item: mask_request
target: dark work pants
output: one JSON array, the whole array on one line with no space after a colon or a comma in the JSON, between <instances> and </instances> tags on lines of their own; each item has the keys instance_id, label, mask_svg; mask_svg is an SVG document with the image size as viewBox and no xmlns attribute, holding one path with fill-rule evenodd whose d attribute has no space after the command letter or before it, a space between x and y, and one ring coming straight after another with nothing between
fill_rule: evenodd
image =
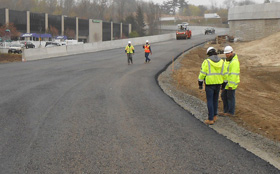
<instances>
[{"instance_id":1,"label":"dark work pants","mask_svg":"<svg viewBox=\"0 0 280 174\"><path fill-rule=\"evenodd\" d=\"M149 57L149 53L145 53L145 58L146 58L145 62L149 62L150 61Z\"/></svg>"},{"instance_id":2,"label":"dark work pants","mask_svg":"<svg viewBox=\"0 0 280 174\"><path fill-rule=\"evenodd\" d=\"M127 53L128 63L128 64L132 63L131 64L133 63L132 57L132 54L131 53Z\"/></svg>"},{"instance_id":3,"label":"dark work pants","mask_svg":"<svg viewBox=\"0 0 280 174\"><path fill-rule=\"evenodd\" d=\"M223 101L223 105L224 113L229 113L233 115L235 114L235 90L226 90L226 89L222 91L221 97Z\"/></svg>"},{"instance_id":4,"label":"dark work pants","mask_svg":"<svg viewBox=\"0 0 280 174\"><path fill-rule=\"evenodd\" d=\"M208 118L209 120L213 120L213 118L216 114L217 116L218 108L218 103L219 93L221 86L222 85L206 85L205 89L206 93L207 102L208 112Z\"/></svg>"}]
</instances>

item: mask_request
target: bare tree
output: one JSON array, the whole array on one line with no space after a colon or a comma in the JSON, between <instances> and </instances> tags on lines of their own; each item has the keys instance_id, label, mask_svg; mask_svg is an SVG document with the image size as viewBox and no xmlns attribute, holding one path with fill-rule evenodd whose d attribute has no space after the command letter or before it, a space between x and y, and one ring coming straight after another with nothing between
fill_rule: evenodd
<instances>
[{"instance_id":1,"label":"bare tree","mask_svg":"<svg viewBox=\"0 0 280 174\"><path fill-rule=\"evenodd\" d=\"M56 10L58 3L58 1L56 0L45 0L46 4L47 4L47 8L48 8L46 12L52 14L54 14L52 13Z\"/></svg>"},{"instance_id":2,"label":"bare tree","mask_svg":"<svg viewBox=\"0 0 280 174\"><path fill-rule=\"evenodd\" d=\"M9 37L16 37L20 36L20 34L17 30L13 23L8 23L10 24L6 24L0 27L0 36L2 36L4 40L11 39L6 36L8 36L7 33L9 33ZM6 31L9 30L9 32Z\"/></svg>"},{"instance_id":3,"label":"bare tree","mask_svg":"<svg viewBox=\"0 0 280 174\"><path fill-rule=\"evenodd\" d=\"M108 1L106 0L99 0L98 10L97 13L98 11L97 18L98 18L103 20L104 18L104 14L108 4Z\"/></svg>"},{"instance_id":4,"label":"bare tree","mask_svg":"<svg viewBox=\"0 0 280 174\"><path fill-rule=\"evenodd\" d=\"M184 12L184 10L188 8L188 0L186 3L185 0L179 0L178 5L179 3L179 13L181 16Z\"/></svg>"},{"instance_id":5,"label":"bare tree","mask_svg":"<svg viewBox=\"0 0 280 174\"><path fill-rule=\"evenodd\" d=\"M76 8L77 12L77 15L81 18L89 18L90 16L91 7L91 3L90 0L81 0L79 4L78 3Z\"/></svg>"},{"instance_id":6,"label":"bare tree","mask_svg":"<svg viewBox=\"0 0 280 174\"><path fill-rule=\"evenodd\" d=\"M180 6L179 5L178 0L167 0L169 1L164 1L162 6L163 12L167 14L171 14L175 15L176 13L176 8Z\"/></svg>"},{"instance_id":7,"label":"bare tree","mask_svg":"<svg viewBox=\"0 0 280 174\"><path fill-rule=\"evenodd\" d=\"M124 18L125 9L126 7L124 6L130 2L127 2L127 0L117 0L115 1L114 1L116 5L118 14L117 13L118 21L121 22L122 22Z\"/></svg>"},{"instance_id":8,"label":"bare tree","mask_svg":"<svg viewBox=\"0 0 280 174\"><path fill-rule=\"evenodd\" d=\"M211 11L213 12L217 10L218 8L216 0L210 0L211 4Z\"/></svg>"},{"instance_id":9,"label":"bare tree","mask_svg":"<svg viewBox=\"0 0 280 174\"><path fill-rule=\"evenodd\" d=\"M140 36L144 36L145 35L145 31L144 27L146 26L144 21L144 17L143 12L141 6L139 6L137 7L136 22L137 26L136 30Z\"/></svg>"},{"instance_id":10,"label":"bare tree","mask_svg":"<svg viewBox=\"0 0 280 174\"><path fill-rule=\"evenodd\" d=\"M236 0L224 0L223 4L225 5L228 10L230 8L236 6L237 3Z\"/></svg>"},{"instance_id":11,"label":"bare tree","mask_svg":"<svg viewBox=\"0 0 280 174\"><path fill-rule=\"evenodd\" d=\"M45 32L52 34L50 35L54 36L58 36L59 34L59 32L57 28L51 25L48 31Z\"/></svg>"},{"instance_id":12,"label":"bare tree","mask_svg":"<svg viewBox=\"0 0 280 174\"><path fill-rule=\"evenodd\" d=\"M155 3L149 3L148 9L147 12L147 20L149 27L149 35L150 35L159 34L157 33L156 32L158 28L160 15L160 8L159 6L154 4Z\"/></svg>"},{"instance_id":13,"label":"bare tree","mask_svg":"<svg viewBox=\"0 0 280 174\"><path fill-rule=\"evenodd\" d=\"M254 1L250 0L245 0L238 3L239 6L249 5L256 4Z\"/></svg>"},{"instance_id":14,"label":"bare tree","mask_svg":"<svg viewBox=\"0 0 280 174\"><path fill-rule=\"evenodd\" d=\"M60 0L63 1L63 14L68 15L69 15L72 10L75 6L76 4L75 5L75 0Z\"/></svg>"}]
</instances>

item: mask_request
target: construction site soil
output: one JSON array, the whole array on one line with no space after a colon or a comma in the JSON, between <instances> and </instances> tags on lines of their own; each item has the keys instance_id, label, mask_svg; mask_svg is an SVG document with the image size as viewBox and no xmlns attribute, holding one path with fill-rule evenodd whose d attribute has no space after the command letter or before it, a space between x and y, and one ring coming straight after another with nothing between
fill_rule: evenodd
<instances>
[{"instance_id":1,"label":"construction site soil","mask_svg":"<svg viewBox=\"0 0 280 174\"><path fill-rule=\"evenodd\" d=\"M20 54L5 54L1 53L3 54L0 53L0 63L3 63L16 62L22 61L22 55Z\"/></svg>"},{"instance_id":2,"label":"construction site soil","mask_svg":"<svg viewBox=\"0 0 280 174\"><path fill-rule=\"evenodd\" d=\"M264 136L272 140L280 142L280 60L279 56L280 50L280 32L263 39L250 42L215 44L208 43L202 47L198 47L183 55L183 57L180 61L180 65L178 69L175 69L172 75L173 79L173 85L175 85L177 89L183 92L196 97L206 102L205 92L198 89L198 85L197 81L200 68L203 61L206 57L206 50L209 46L213 46L218 50L223 50L224 46L231 45L238 56L240 63L240 77L241 81L236 92L236 112L235 117L231 117L232 120L249 130ZM222 100L219 98L219 111L222 111ZM226 57L222 53L219 57Z\"/></svg>"}]
</instances>

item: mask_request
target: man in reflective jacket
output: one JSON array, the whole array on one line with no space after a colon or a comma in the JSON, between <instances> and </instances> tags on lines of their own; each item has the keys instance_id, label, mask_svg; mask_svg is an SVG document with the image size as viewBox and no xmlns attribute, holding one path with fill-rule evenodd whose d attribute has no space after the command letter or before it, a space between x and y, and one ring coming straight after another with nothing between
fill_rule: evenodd
<instances>
[{"instance_id":1,"label":"man in reflective jacket","mask_svg":"<svg viewBox=\"0 0 280 174\"><path fill-rule=\"evenodd\" d=\"M221 95L223 102L223 108L224 112L223 113L219 113L219 115L226 116L234 116L235 112L235 92L240 82L240 64L238 58L238 56L233 52L233 48L230 46L226 46L224 50L224 53L226 56L227 74L228 72L227 79L227 83L225 89L222 90L222 94Z\"/></svg>"},{"instance_id":2,"label":"man in reflective jacket","mask_svg":"<svg viewBox=\"0 0 280 174\"><path fill-rule=\"evenodd\" d=\"M134 52L134 48L132 44L131 46L131 41L128 41L128 44L125 49L125 53L127 54L128 61L128 65L133 64L132 55L133 53L134 55L135 50Z\"/></svg>"},{"instance_id":3,"label":"man in reflective jacket","mask_svg":"<svg viewBox=\"0 0 280 174\"><path fill-rule=\"evenodd\" d=\"M214 124L214 122L218 119L217 114L218 116L218 104L219 92L221 88L221 86L226 80L226 71L225 67L224 62L221 58L218 57L216 51L214 47L209 47L206 53L209 57L202 63L201 70L198 79L199 89L202 89L203 82L205 82L205 87L207 102L208 114L208 118L209 119L205 120L205 124L210 125Z\"/></svg>"},{"instance_id":4,"label":"man in reflective jacket","mask_svg":"<svg viewBox=\"0 0 280 174\"><path fill-rule=\"evenodd\" d=\"M144 47L143 48L145 52L145 59L146 57L145 63L149 63L151 61L149 57L150 52L152 55L151 45L150 47L149 42L150 41L146 40L146 44L142 46Z\"/></svg>"}]
</instances>

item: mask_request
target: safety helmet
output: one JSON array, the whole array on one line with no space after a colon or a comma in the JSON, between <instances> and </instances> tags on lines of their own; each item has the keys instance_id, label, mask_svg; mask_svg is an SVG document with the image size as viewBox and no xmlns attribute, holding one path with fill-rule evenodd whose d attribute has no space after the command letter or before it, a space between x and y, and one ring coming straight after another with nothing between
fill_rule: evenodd
<instances>
[{"instance_id":1,"label":"safety helmet","mask_svg":"<svg viewBox=\"0 0 280 174\"><path fill-rule=\"evenodd\" d=\"M214 47L209 47L207 50L206 54L208 55L209 52L216 51Z\"/></svg>"},{"instance_id":2,"label":"safety helmet","mask_svg":"<svg viewBox=\"0 0 280 174\"><path fill-rule=\"evenodd\" d=\"M150 41L146 40L146 44L147 43Z\"/></svg>"},{"instance_id":3,"label":"safety helmet","mask_svg":"<svg viewBox=\"0 0 280 174\"><path fill-rule=\"evenodd\" d=\"M128 44L131 44L131 41L128 41Z\"/></svg>"},{"instance_id":4,"label":"safety helmet","mask_svg":"<svg viewBox=\"0 0 280 174\"><path fill-rule=\"evenodd\" d=\"M231 53L233 50L234 49L230 46L226 46L224 49L224 54Z\"/></svg>"}]
</instances>

